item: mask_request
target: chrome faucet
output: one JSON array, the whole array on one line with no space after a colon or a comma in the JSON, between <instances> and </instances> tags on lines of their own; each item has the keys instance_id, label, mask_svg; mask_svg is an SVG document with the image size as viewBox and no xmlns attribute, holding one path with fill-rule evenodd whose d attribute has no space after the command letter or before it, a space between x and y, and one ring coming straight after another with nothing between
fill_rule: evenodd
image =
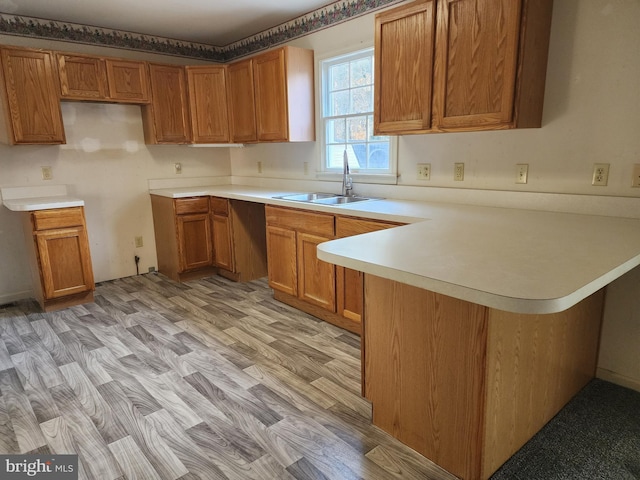
<instances>
[{"instance_id":1,"label":"chrome faucet","mask_svg":"<svg viewBox=\"0 0 640 480\"><path fill-rule=\"evenodd\" d=\"M350 175L350 170L348 162L348 157L346 149L345 149L343 157L343 174L342 191L342 195L348 197L353 196L353 181Z\"/></svg>"}]
</instances>

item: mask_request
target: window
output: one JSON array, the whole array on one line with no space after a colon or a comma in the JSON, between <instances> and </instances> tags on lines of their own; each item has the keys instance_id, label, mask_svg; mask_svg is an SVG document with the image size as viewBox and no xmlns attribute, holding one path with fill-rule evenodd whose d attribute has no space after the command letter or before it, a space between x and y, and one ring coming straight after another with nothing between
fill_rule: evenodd
<instances>
[{"instance_id":1,"label":"window","mask_svg":"<svg viewBox=\"0 0 640 480\"><path fill-rule=\"evenodd\" d=\"M388 174L395 173L395 143L387 136L375 136L373 132L374 74L374 54L372 48L327 59L321 62L322 80L321 78L322 126L323 141L322 146L323 172L343 172L345 150L351 171L356 173L379 174Z\"/></svg>"}]
</instances>

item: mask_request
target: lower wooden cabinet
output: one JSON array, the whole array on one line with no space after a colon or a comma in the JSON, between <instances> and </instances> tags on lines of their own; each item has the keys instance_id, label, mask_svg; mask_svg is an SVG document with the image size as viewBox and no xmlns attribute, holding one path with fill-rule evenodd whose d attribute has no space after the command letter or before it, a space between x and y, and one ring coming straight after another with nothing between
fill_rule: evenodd
<instances>
[{"instance_id":1,"label":"lower wooden cabinet","mask_svg":"<svg viewBox=\"0 0 640 480\"><path fill-rule=\"evenodd\" d=\"M267 267L264 205L250 202L234 201L223 198L205 196L181 198L176 199L155 195L151 195L158 266L158 271L179 282L211 275L217 273L236 281L248 281L267 276Z\"/></svg>"},{"instance_id":2,"label":"lower wooden cabinet","mask_svg":"<svg viewBox=\"0 0 640 480\"><path fill-rule=\"evenodd\" d=\"M42 308L47 311L92 301L95 287L83 207L66 208L34 211L24 215L25 236L32 239L28 246L35 295Z\"/></svg>"},{"instance_id":3,"label":"lower wooden cabinet","mask_svg":"<svg viewBox=\"0 0 640 480\"><path fill-rule=\"evenodd\" d=\"M337 313L355 322L361 323L363 318L363 307L364 273L344 267L337 266L336 269L336 279ZM343 238L400 226L402 224L361 218L336 216L336 238Z\"/></svg>"},{"instance_id":4,"label":"lower wooden cabinet","mask_svg":"<svg viewBox=\"0 0 640 480\"><path fill-rule=\"evenodd\" d=\"M213 197L211 199L211 220L213 228L214 264L218 267L224 269L229 272L235 272L233 244L233 235L231 219L229 213L230 203L228 199Z\"/></svg>"},{"instance_id":5,"label":"lower wooden cabinet","mask_svg":"<svg viewBox=\"0 0 640 480\"><path fill-rule=\"evenodd\" d=\"M180 273L201 268L211 266L213 258L211 245L212 245L211 225L207 207L207 213L177 215L176 220L180 271Z\"/></svg>"},{"instance_id":6,"label":"lower wooden cabinet","mask_svg":"<svg viewBox=\"0 0 640 480\"><path fill-rule=\"evenodd\" d=\"M297 233L297 256L298 278L298 297L307 302L318 306L332 312L336 312L336 299L335 276L336 267L332 264L321 261L317 258L316 249L319 244L332 239L333 238L301 232Z\"/></svg>"},{"instance_id":7,"label":"lower wooden cabinet","mask_svg":"<svg viewBox=\"0 0 640 480\"><path fill-rule=\"evenodd\" d=\"M371 232L401 225L396 223L307 211L303 209L267 206L266 209L269 286L273 288L275 298L355 333L362 333L364 284L361 272L333 265L319 260L316 253L318 244L334 239Z\"/></svg>"}]
</instances>

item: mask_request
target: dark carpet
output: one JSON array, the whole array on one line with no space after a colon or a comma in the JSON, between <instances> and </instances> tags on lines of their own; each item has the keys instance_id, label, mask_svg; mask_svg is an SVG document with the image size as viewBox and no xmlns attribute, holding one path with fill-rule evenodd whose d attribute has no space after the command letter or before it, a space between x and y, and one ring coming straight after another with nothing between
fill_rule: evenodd
<instances>
[{"instance_id":1,"label":"dark carpet","mask_svg":"<svg viewBox=\"0 0 640 480\"><path fill-rule=\"evenodd\" d=\"M492 476L492 480L520 479L525 480L582 480L590 479L617 480L640 479L640 393L605 381L594 379L536 435Z\"/></svg>"}]
</instances>

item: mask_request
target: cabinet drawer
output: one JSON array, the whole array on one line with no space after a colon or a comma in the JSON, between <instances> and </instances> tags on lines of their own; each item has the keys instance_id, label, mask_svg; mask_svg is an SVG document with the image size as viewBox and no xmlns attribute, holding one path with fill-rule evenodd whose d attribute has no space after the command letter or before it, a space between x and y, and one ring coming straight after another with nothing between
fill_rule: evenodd
<instances>
[{"instance_id":1,"label":"cabinet drawer","mask_svg":"<svg viewBox=\"0 0 640 480\"><path fill-rule=\"evenodd\" d=\"M316 213L303 210L278 207L266 206L266 219L267 225L274 225L295 230L333 237L334 233L334 216L330 214Z\"/></svg>"},{"instance_id":2,"label":"cabinet drawer","mask_svg":"<svg viewBox=\"0 0 640 480\"><path fill-rule=\"evenodd\" d=\"M40 210L32 212L33 226L33 230L44 230L84 225L84 215L82 207L72 207L70 208L64 208L44 210Z\"/></svg>"},{"instance_id":3,"label":"cabinet drawer","mask_svg":"<svg viewBox=\"0 0 640 480\"><path fill-rule=\"evenodd\" d=\"M210 202L211 200L211 210L213 214L219 215L228 216L229 203L228 199L225 198L211 197Z\"/></svg>"},{"instance_id":4,"label":"cabinet drawer","mask_svg":"<svg viewBox=\"0 0 640 480\"><path fill-rule=\"evenodd\" d=\"M402 225L402 224L374 220L361 218L347 217L336 217L336 237L341 238L377 231Z\"/></svg>"},{"instance_id":5,"label":"cabinet drawer","mask_svg":"<svg viewBox=\"0 0 640 480\"><path fill-rule=\"evenodd\" d=\"M203 213L209 213L209 197L195 197L175 199L175 213L178 215L182 214Z\"/></svg>"}]
</instances>

